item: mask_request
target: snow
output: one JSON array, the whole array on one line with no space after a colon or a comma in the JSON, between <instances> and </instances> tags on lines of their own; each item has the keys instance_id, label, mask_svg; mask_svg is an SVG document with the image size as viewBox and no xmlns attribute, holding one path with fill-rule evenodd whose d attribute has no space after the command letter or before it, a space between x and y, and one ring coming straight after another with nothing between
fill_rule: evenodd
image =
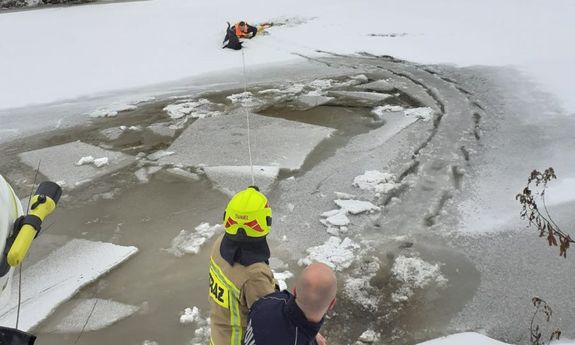
<instances>
[{"instance_id":1,"label":"snow","mask_svg":"<svg viewBox=\"0 0 575 345\"><path fill-rule=\"evenodd\" d=\"M438 264L433 265L417 257L408 257L401 255L396 258L392 267L392 276L402 284L400 288L392 294L392 300L396 302L406 301L415 293L414 289L423 288L432 283L442 286L446 284L447 280L441 273L440 265Z\"/></svg>"},{"instance_id":2,"label":"snow","mask_svg":"<svg viewBox=\"0 0 575 345\"><path fill-rule=\"evenodd\" d=\"M186 254L197 254L205 243L219 231L223 229L223 225L217 224L212 226L208 223L201 223L192 231L181 230L181 232L172 240L171 246L167 251L177 257L180 257Z\"/></svg>"},{"instance_id":3,"label":"snow","mask_svg":"<svg viewBox=\"0 0 575 345\"><path fill-rule=\"evenodd\" d=\"M79 333L83 329L86 331L93 331L102 329L107 327L118 321L128 317L138 311L139 307L125 304L110 300L96 298L79 300L75 303L73 309L63 318L53 325L50 321L48 326L43 327L43 331L53 333Z\"/></svg>"},{"instance_id":4,"label":"snow","mask_svg":"<svg viewBox=\"0 0 575 345\"><path fill-rule=\"evenodd\" d=\"M23 271L22 276L22 285L26 289L23 295L20 314L20 329L27 331L34 327L50 315L58 306L78 292L82 287L92 282L124 261L137 252L137 248L114 245L110 243L96 242L74 239L51 253L45 258ZM6 306L0 309L0 324L5 325L15 324L18 298L13 298ZM18 284L13 284L12 296L18 296Z\"/></svg>"},{"instance_id":5,"label":"snow","mask_svg":"<svg viewBox=\"0 0 575 345\"><path fill-rule=\"evenodd\" d=\"M314 262L320 262L324 263L337 271L341 271L349 267L354 260L354 250L358 249L359 245L354 242L349 238L345 237L342 241L339 237L331 236L324 244L306 249L308 255L298 261L298 265L308 265Z\"/></svg>"},{"instance_id":6,"label":"snow","mask_svg":"<svg viewBox=\"0 0 575 345\"><path fill-rule=\"evenodd\" d=\"M20 159L27 165L35 170L39 167L39 171L45 176L54 181L64 181L64 188L71 189L87 182L119 170L131 164L135 161L134 157L118 152L110 151L78 141L60 145L44 148L19 154ZM96 159L93 157L101 157Z\"/></svg>"},{"instance_id":7,"label":"snow","mask_svg":"<svg viewBox=\"0 0 575 345\"><path fill-rule=\"evenodd\" d=\"M570 24L575 12L575 6L569 1L549 2L538 0L525 4L522 0L500 1L443 2L437 3L420 0L408 3L325 1L312 2L301 0L279 4L259 0L248 10L241 3L225 0L201 2L154 0L155 1L119 3L5 13L0 24L0 32L12 32L3 38L0 65L5 67L0 84L0 108L10 108L96 94L111 90L145 86L232 68L241 68L240 53L221 49L219 45L224 36L225 20L245 16L259 22L276 18L311 18L268 29L271 34L249 41L244 52L247 67L268 63L277 63L295 59L293 52L314 56L320 55L317 50L348 54L366 50L374 54L388 54L423 63L454 63L464 65L517 65L552 92L560 96L571 111L575 103L569 91L573 75L567 67L574 59L575 51L568 43L575 29ZM206 34L189 37L195 26L209 29ZM30 29L30 22L43 28L41 32ZM150 54L150 47L158 47L154 54ZM398 32L402 37L387 38ZM42 63L37 63L37 56L42 56ZM338 37L327 41L325 37ZM97 23L107 23L103 28Z\"/></svg>"},{"instance_id":8,"label":"snow","mask_svg":"<svg viewBox=\"0 0 575 345\"><path fill-rule=\"evenodd\" d=\"M372 311L378 310L378 306L382 296L378 289L374 288L370 283L380 269L380 260L373 256L371 259L363 258L360 264L351 272L350 277L344 281L344 286L343 293L352 301L363 308Z\"/></svg>"}]
</instances>

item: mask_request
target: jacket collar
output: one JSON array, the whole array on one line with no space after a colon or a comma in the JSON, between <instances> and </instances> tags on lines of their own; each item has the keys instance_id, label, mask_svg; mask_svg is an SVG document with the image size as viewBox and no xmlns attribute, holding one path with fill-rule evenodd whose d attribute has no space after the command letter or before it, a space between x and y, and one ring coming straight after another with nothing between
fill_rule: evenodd
<instances>
[{"instance_id":1,"label":"jacket collar","mask_svg":"<svg viewBox=\"0 0 575 345\"><path fill-rule=\"evenodd\" d=\"M299 328L299 332L304 333L307 339L314 339L321 327L323 323L324 319L317 323L308 321L305 315L295 301L295 298L291 293L290 296L284 307L284 311L288 318L293 324Z\"/></svg>"},{"instance_id":2,"label":"jacket collar","mask_svg":"<svg viewBox=\"0 0 575 345\"><path fill-rule=\"evenodd\" d=\"M269 263L270 253L269 247L265 238L251 241L235 241L226 234L225 233L220 246L220 255L232 266L237 262L244 266L248 266L260 262Z\"/></svg>"}]
</instances>

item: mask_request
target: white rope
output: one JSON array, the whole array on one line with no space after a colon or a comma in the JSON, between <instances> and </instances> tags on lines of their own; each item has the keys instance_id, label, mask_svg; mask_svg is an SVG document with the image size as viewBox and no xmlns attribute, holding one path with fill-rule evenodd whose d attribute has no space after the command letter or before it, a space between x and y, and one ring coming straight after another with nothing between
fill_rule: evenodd
<instances>
[{"instance_id":1,"label":"white rope","mask_svg":"<svg viewBox=\"0 0 575 345\"><path fill-rule=\"evenodd\" d=\"M242 108L243 108L246 116L247 128L247 139L249 158L251 178L253 187L255 185L255 179L253 165L251 148L250 127L250 117L249 113L246 109L242 103ZM247 81L246 70L244 50L242 48L242 60L243 68L244 90L244 95L248 94L247 93Z\"/></svg>"}]
</instances>

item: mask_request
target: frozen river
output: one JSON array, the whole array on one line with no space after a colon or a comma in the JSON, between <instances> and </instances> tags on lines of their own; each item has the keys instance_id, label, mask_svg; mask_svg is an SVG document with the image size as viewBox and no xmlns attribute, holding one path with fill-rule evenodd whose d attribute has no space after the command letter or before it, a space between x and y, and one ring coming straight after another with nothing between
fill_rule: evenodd
<instances>
[{"instance_id":1,"label":"frozen river","mask_svg":"<svg viewBox=\"0 0 575 345\"><path fill-rule=\"evenodd\" d=\"M270 240L275 271L297 274L307 259L329 261L339 272L338 306L326 322L324 332L331 345L353 345L366 329L380 334L377 343L408 345L453 332L484 329L488 335L512 343L527 344L532 296L539 295L553 306L557 324L568 338L575 338L575 302L571 299L575 278L572 254L563 260L518 219L520 206L514 200L532 170L554 166L560 183L575 178L575 119L565 116L553 100L512 69L489 67L462 68L415 64L387 57L365 56L335 56L312 59L302 64L263 69L249 76L248 95L242 92L241 75L211 76L160 89L141 90L47 107L20 109L17 116L2 115L11 122L0 143L0 171L23 197L30 190L34 172L30 161L41 148L44 176L64 183L65 195L52 219L56 222L36 241L31 265L52 249L77 238L138 247L139 253L84 289L36 328L39 345L73 344L84 323L95 325L83 334L79 344L186 344L203 339L195 332L201 323L180 324L184 308L199 307L203 319L207 316L207 264L210 240L196 254L180 252L182 236L198 236L200 223L218 224L230 193L250 183L240 167L247 165L243 108L252 114L254 164L262 168L255 181L266 189L275 216ZM111 160L108 173L77 181L74 165L89 149L72 160L70 143L79 141L110 153L122 153L134 161L116 170ZM574 228L573 197L556 201L550 209L566 230ZM120 313L105 300L130 306ZM356 211L357 201L371 205ZM96 325L119 320L98 330ZM566 183L567 196L575 193Z\"/></svg>"}]
</instances>

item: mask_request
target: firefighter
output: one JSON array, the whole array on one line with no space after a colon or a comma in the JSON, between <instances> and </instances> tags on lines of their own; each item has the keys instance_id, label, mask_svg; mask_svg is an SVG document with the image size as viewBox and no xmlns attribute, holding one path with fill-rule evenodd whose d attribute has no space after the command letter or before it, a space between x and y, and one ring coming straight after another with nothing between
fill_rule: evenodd
<instances>
[{"instance_id":1,"label":"firefighter","mask_svg":"<svg viewBox=\"0 0 575 345\"><path fill-rule=\"evenodd\" d=\"M224 221L225 233L217 238L212 248L209 269L209 292L211 327L211 334L210 345L240 345L245 331L248 312L253 303L261 297L278 290L269 265L270 250L266 238L270 231L272 220L272 211L265 196L255 186L251 186L235 195L228 204L224 214Z\"/></svg>"}]
</instances>

